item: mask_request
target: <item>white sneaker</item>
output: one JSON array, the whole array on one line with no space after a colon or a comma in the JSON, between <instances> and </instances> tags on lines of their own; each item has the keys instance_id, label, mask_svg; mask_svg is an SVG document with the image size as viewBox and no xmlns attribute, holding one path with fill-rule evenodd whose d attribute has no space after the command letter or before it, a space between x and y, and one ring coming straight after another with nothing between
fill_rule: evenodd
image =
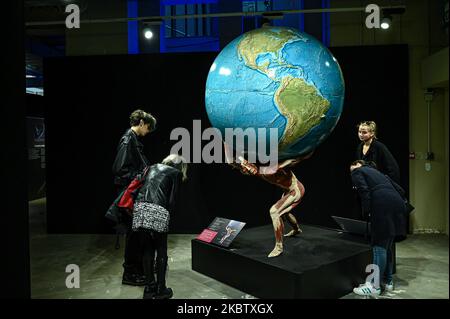
<instances>
[{"instance_id":1,"label":"white sneaker","mask_svg":"<svg viewBox=\"0 0 450 319\"><path fill-rule=\"evenodd\" d=\"M385 285L385 290L389 292L395 291L394 290L394 285L393 281L390 282Z\"/></svg>"},{"instance_id":2,"label":"white sneaker","mask_svg":"<svg viewBox=\"0 0 450 319\"><path fill-rule=\"evenodd\" d=\"M381 293L381 289L379 288L375 288L371 283L367 282L364 284L360 285L360 286L353 289L353 292L358 295L363 296L379 296Z\"/></svg>"}]
</instances>

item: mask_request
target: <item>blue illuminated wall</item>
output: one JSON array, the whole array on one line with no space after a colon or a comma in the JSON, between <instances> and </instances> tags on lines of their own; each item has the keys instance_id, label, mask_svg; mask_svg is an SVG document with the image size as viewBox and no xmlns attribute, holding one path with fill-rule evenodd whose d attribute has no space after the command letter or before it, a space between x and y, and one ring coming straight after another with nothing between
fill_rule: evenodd
<instances>
[{"instance_id":1,"label":"blue illuminated wall","mask_svg":"<svg viewBox=\"0 0 450 319\"><path fill-rule=\"evenodd\" d=\"M322 13L322 42L327 48L330 44L330 13ZM322 8L330 8L330 0L322 0Z\"/></svg>"},{"instance_id":2,"label":"blue illuminated wall","mask_svg":"<svg viewBox=\"0 0 450 319\"><path fill-rule=\"evenodd\" d=\"M138 22L136 21L129 21L128 24L128 54L135 54L139 53L139 33ZM138 0L128 0L127 3L127 14L128 18L134 18L138 17Z\"/></svg>"},{"instance_id":3,"label":"blue illuminated wall","mask_svg":"<svg viewBox=\"0 0 450 319\"><path fill-rule=\"evenodd\" d=\"M199 18L163 20L161 25L153 27L158 35L150 41L144 40L141 34L142 24L136 21L128 21L128 53L132 54L156 52L205 52L218 51L237 36L260 26L261 22L261 16L255 17ZM150 0L127 0L128 18L135 18L145 16L169 16L189 14L216 13L251 11L261 12L266 11L298 10L317 8L330 8L330 0L276 0L268 1L256 0L252 1L244 0L162 0L158 2ZM282 20L273 20L272 25L292 27L311 34L328 46L330 42L330 32L329 13L318 13L316 14L285 14Z\"/></svg>"},{"instance_id":4,"label":"blue illuminated wall","mask_svg":"<svg viewBox=\"0 0 450 319\"><path fill-rule=\"evenodd\" d=\"M171 20L167 19L164 20L160 30L160 52L202 52L219 51L218 18L192 18L188 19L175 19ZM160 15L164 16L205 14L218 12L217 7L219 0L160 0Z\"/></svg>"}]
</instances>

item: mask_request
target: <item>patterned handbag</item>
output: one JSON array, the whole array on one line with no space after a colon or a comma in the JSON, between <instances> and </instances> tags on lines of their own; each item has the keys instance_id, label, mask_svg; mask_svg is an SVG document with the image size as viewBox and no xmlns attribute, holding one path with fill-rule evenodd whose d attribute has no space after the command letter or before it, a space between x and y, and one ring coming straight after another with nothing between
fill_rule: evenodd
<instances>
[{"instance_id":1,"label":"patterned handbag","mask_svg":"<svg viewBox=\"0 0 450 319\"><path fill-rule=\"evenodd\" d=\"M133 220L132 227L133 231L138 231L136 230L142 229L154 231L162 233L168 232L170 216L169 212L163 207L149 202L143 201L138 201L140 202L135 202L133 210Z\"/></svg>"}]
</instances>

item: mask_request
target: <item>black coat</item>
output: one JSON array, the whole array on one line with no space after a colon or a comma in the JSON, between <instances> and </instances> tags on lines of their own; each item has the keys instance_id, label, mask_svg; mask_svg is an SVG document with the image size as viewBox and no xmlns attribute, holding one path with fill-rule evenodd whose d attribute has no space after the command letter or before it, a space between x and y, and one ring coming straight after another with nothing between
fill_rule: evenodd
<instances>
[{"instance_id":1,"label":"black coat","mask_svg":"<svg viewBox=\"0 0 450 319\"><path fill-rule=\"evenodd\" d=\"M399 167L397 162L386 146L382 143L375 139L374 139L371 144L366 154L363 154L363 147L364 143L359 144L357 148L356 155L356 160L363 160L367 162L374 162L376 165L378 170L384 174L388 175L391 179L395 181L396 183L401 184L400 179L400 172Z\"/></svg>"},{"instance_id":2,"label":"black coat","mask_svg":"<svg viewBox=\"0 0 450 319\"><path fill-rule=\"evenodd\" d=\"M177 169L167 165L161 164L155 164L150 167L146 177L146 179L137 196L135 201L145 201L153 203L163 207L172 213L175 207L175 203L177 202L178 192L181 182L181 172Z\"/></svg>"},{"instance_id":3,"label":"black coat","mask_svg":"<svg viewBox=\"0 0 450 319\"><path fill-rule=\"evenodd\" d=\"M406 235L406 225L405 202L401 196L387 177L376 169L366 165L354 170L351 174L353 184L356 188L361 199L362 208L365 216L370 216L372 245L381 244L389 238L393 237Z\"/></svg>"},{"instance_id":4,"label":"black coat","mask_svg":"<svg viewBox=\"0 0 450 319\"><path fill-rule=\"evenodd\" d=\"M134 133L132 129L128 129L121 138L117 150L117 154L112 169L114 176L114 184L123 187L127 186L149 163L143 152L143 144L139 141L138 136Z\"/></svg>"}]
</instances>

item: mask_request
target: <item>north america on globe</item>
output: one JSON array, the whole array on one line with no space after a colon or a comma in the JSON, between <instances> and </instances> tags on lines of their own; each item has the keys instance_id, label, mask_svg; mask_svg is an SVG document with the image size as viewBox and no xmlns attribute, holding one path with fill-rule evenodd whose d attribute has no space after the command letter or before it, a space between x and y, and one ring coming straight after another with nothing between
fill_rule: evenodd
<instances>
[{"instance_id":1,"label":"north america on globe","mask_svg":"<svg viewBox=\"0 0 450 319\"><path fill-rule=\"evenodd\" d=\"M278 130L278 148L279 158L292 158L311 152L329 135L336 125L342 112L344 95L344 79L337 61L326 47L312 36L292 28L280 27L263 27L246 33L229 43L219 54L212 65L207 79L205 95L206 110L211 124L223 133L226 128L267 128L274 128Z\"/></svg>"}]
</instances>

